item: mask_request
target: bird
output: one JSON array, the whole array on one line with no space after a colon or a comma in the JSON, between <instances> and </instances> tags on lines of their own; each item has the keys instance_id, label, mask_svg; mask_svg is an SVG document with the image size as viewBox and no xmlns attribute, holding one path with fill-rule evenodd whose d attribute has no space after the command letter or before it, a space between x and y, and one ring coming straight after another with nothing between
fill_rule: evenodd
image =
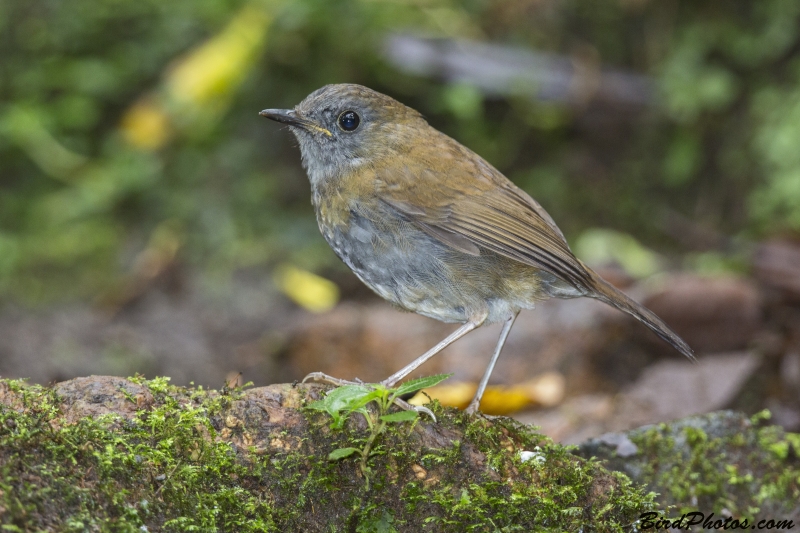
<instances>
[{"instance_id":1,"label":"bird","mask_svg":"<svg viewBox=\"0 0 800 533\"><path fill-rule=\"evenodd\" d=\"M296 138L311 187L311 197L320 231L337 256L374 292L401 310L460 325L453 333L379 384L391 388L441 350L482 325L503 322L501 333L467 413L475 414L504 344L520 311L546 299L587 297L602 301L636 318L690 360L695 361L693 350L654 313L615 288L573 254L561 230L542 206L479 155L428 124L422 114L389 96L358 84L330 84L316 90L292 109L264 109L259 115L288 126ZM305 378L339 385L357 383L315 372Z\"/></svg>"}]
</instances>

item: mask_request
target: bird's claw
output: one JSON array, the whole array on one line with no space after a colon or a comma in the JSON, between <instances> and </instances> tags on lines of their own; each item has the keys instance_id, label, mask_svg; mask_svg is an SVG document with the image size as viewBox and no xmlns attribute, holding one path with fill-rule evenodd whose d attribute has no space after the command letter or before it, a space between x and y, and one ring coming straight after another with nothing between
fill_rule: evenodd
<instances>
[{"instance_id":1,"label":"bird's claw","mask_svg":"<svg viewBox=\"0 0 800 533\"><path fill-rule=\"evenodd\" d=\"M474 399L465 410L464 408L464 412L469 415L473 415L477 413L479 410L479 402L475 403Z\"/></svg>"},{"instance_id":2,"label":"bird's claw","mask_svg":"<svg viewBox=\"0 0 800 533\"><path fill-rule=\"evenodd\" d=\"M311 381L330 384L338 386L353 385L364 385L364 382L357 378L355 381L350 381L333 377L321 372L312 372L305 376L301 382L304 383Z\"/></svg>"},{"instance_id":3,"label":"bird's claw","mask_svg":"<svg viewBox=\"0 0 800 533\"><path fill-rule=\"evenodd\" d=\"M426 407L422 406L413 406L414 410L418 412L419 413L424 413L428 415L432 420L435 424L437 421L436 417L432 411Z\"/></svg>"},{"instance_id":4,"label":"bird's claw","mask_svg":"<svg viewBox=\"0 0 800 533\"><path fill-rule=\"evenodd\" d=\"M394 398L394 404L404 410L411 410L421 413L427 414L434 422L438 422L434 414L431 410L426 407L422 406L418 406L412 405L405 401L400 398Z\"/></svg>"}]
</instances>

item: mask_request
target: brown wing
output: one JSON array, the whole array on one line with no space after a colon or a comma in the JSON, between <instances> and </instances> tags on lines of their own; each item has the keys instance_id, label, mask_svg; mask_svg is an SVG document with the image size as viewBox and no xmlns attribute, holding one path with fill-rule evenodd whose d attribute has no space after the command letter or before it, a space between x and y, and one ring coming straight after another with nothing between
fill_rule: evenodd
<instances>
[{"instance_id":1,"label":"brown wing","mask_svg":"<svg viewBox=\"0 0 800 533\"><path fill-rule=\"evenodd\" d=\"M376 169L377 193L383 202L395 209L431 236L456 249L476 256L481 247L551 273L578 287L591 288L591 276L571 252L561 232L547 213L538 204L480 157L441 133L435 142L415 150L411 157L404 158L405 167L394 166Z\"/></svg>"}]
</instances>

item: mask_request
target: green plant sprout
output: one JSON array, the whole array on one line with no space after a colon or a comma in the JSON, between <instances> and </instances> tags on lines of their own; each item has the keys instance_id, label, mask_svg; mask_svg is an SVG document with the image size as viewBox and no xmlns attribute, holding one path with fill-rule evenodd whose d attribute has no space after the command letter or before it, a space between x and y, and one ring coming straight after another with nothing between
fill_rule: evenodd
<instances>
[{"instance_id":1,"label":"green plant sprout","mask_svg":"<svg viewBox=\"0 0 800 533\"><path fill-rule=\"evenodd\" d=\"M379 384L345 385L329 391L324 398L308 404L307 408L328 413L333 419L330 428L340 430L351 413L361 413L366 420L370 433L362 449L351 447L338 448L329 453L328 460L336 461L357 453L360 457L360 467L366 481L366 488L369 488L371 470L367 462L374 453L373 449L377 438L386 430L388 424L416 421L421 412L425 412L435 421L435 417L431 411L425 407L411 406L401 399L401 396L435 386L453 375L451 374L439 374L407 381L396 388L389 388ZM371 402L376 402L377 412L374 416L366 407ZM392 413L388 412L392 404L398 404L403 410Z\"/></svg>"}]
</instances>

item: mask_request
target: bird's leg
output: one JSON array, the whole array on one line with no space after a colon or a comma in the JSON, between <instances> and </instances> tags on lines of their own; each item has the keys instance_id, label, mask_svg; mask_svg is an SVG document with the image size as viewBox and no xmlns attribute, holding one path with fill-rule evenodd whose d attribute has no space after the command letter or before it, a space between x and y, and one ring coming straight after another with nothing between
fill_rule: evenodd
<instances>
[{"instance_id":1,"label":"bird's leg","mask_svg":"<svg viewBox=\"0 0 800 533\"><path fill-rule=\"evenodd\" d=\"M484 322L488 314L486 312L470 320L432 348L403 368L379 384L391 389L401 380L439 352L457 340L478 327ZM313 372L304 377L303 382L312 381L327 383L339 386L350 385L370 385L359 381L350 381L330 376L321 372ZM428 413L435 422L435 417L429 409L423 406L412 406L400 398L395 398L394 403L404 410L413 410Z\"/></svg>"},{"instance_id":2,"label":"bird's leg","mask_svg":"<svg viewBox=\"0 0 800 533\"><path fill-rule=\"evenodd\" d=\"M475 395L473 399L465 410L466 414L472 414L478 411L479 405L491 375L510 331L519 312L518 310L507 320L504 325L494 352L482 378Z\"/></svg>"},{"instance_id":3,"label":"bird's leg","mask_svg":"<svg viewBox=\"0 0 800 533\"><path fill-rule=\"evenodd\" d=\"M405 377L427 361L429 359L454 342L479 326L485 321L488 313L485 313L477 318L471 319L452 333L447 337L408 365L389 377L382 381L381 384L390 388L394 386Z\"/></svg>"}]
</instances>

